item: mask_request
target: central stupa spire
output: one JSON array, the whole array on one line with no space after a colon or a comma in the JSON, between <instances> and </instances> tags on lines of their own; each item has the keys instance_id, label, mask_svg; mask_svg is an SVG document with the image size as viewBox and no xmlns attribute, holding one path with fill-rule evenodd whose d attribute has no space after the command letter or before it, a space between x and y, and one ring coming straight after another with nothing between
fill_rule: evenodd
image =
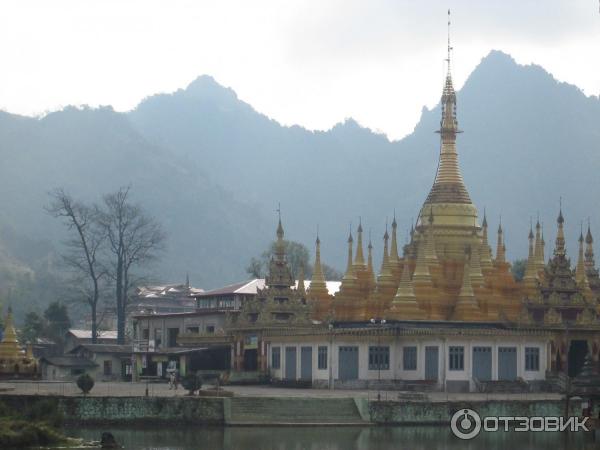
<instances>
[{"instance_id":1,"label":"central stupa spire","mask_svg":"<svg viewBox=\"0 0 600 450\"><path fill-rule=\"evenodd\" d=\"M441 136L441 146L438 167L434 183L425 203L464 203L471 204L471 200L464 184L458 162L458 155L456 149L456 135L461 132L458 128L456 109L456 96L451 73L451 52L453 48L450 43L450 11L448 11L448 36L447 73L441 99L441 109L442 115L438 132Z\"/></svg>"}]
</instances>

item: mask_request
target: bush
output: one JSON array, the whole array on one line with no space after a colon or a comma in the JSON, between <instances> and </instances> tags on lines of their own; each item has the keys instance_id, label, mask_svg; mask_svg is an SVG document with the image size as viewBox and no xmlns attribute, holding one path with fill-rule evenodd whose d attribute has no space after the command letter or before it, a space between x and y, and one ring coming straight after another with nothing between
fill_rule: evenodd
<instances>
[{"instance_id":1,"label":"bush","mask_svg":"<svg viewBox=\"0 0 600 450\"><path fill-rule=\"evenodd\" d=\"M181 381L182 386L189 392L189 395L194 395L196 391L200 390L202 386L202 380L200 376L194 373L189 373L185 375Z\"/></svg>"},{"instance_id":2,"label":"bush","mask_svg":"<svg viewBox=\"0 0 600 450\"><path fill-rule=\"evenodd\" d=\"M78 377L77 382L76 382L78 387L80 388L84 395L88 394L90 392L94 385L94 380L89 374L85 373Z\"/></svg>"},{"instance_id":3,"label":"bush","mask_svg":"<svg viewBox=\"0 0 600 450\"><path fill-rule=\"evenodd\" d=\"M57 428L61 426L63 421L63 416L58 407L58 401L55 399L41 399L41 400L34 402L24 410L20 411L22 416L29 421L34 422L44 422L53 427Z\"/></svg>"}]
</instances>

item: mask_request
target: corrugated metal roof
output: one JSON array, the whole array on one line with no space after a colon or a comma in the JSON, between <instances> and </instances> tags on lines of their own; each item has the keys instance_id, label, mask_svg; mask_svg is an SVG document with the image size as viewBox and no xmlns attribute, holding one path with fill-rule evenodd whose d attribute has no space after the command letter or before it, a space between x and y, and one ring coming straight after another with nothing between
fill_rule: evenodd
<instances>
[{"instance_id":1,"label":"corrugated metal roof","mask_svg":"<svg viewBox=\"0 0 600 450\"><path fill-rule=\"evenodd\" d=\"M265 279L259 278L226 286L199 294L193 296L197 298L210 297L224 295L242 294L255 295L258 289L265 289ZM341 281L326 281L326 284L329 294L332 295L339 291L341 285ZM305 288L310 287L310 280L305 280ZM296 287L298 283L296 280Z\"/></svg>"},{"instance_id":2,"label":"corrugated metal roof","mask_svg":"<svg viewBox=\"0 0 600 450\"><path fill-rule=\"evenodd\" d=\"M69 329L68 333L72 334L74 336L79 339L92 339L92 330L76 329ZM102 339L117 339L117 330L105 330L103 331L98 331L98 335L97 338Z\"/></svg>"},{"instance_id":3,"label":"corrugated metal roof","mask_svg":"<svg viewBox=\"0 0 600 450\"><path fill-rule=\"evenodd\" d=\"M95 353L104 353L127 354L132 354L132 345L103 344L83 344L77 346L72 350L68 353L75 353L81 348L88 350Z\"/></svg>"}]
</instances>

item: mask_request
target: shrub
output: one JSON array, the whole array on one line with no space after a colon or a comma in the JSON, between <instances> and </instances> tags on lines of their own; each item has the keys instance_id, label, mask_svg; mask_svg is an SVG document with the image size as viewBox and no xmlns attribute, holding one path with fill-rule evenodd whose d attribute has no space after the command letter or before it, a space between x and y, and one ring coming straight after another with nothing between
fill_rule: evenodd
<instances>
[{"instance_id":1,"label":"shrub","mask_svg":"<svg viewBox=\"0 0 600 450\"><path fill-rule=\"evenodd\" d=\"M78 387L80 388L84 395L88 394L90 392L94 385L94 380L89 374L85 373L78 377L77 382L76 382Z\"/></svg>"},{"instance_id":2,"label":"shrub","mask_svg":"<svg viewBox=\"0 0 600 450\"><path fill-rule=\"evenodd\" d=\"M189 392L189 395L194 395L196 391L200 390L202 386L202 380L200 376L194 373L189 373L185 375L181 381L182 386Z\"/></svg>"}]
</instances>

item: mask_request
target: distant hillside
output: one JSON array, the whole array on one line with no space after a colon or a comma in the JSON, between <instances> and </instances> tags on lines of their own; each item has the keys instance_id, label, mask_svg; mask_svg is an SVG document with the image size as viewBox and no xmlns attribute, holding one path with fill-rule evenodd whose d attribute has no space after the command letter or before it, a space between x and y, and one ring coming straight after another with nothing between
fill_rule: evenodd
<instances>
[{"instance_id":1,"label":"distant hillside","mask_svg":"<svg viewBox=\"0 0 600 450\"><path fill-rule=\"evenodd\" d=\"M131 184L134 196L163 224L169 236L166 253L152 271L157 278L171 281L184 280L188 271L193 283L202 286L214 286L230 280L246 277L238 252L240 248L252 255L260 252L269 240L262 217L250 204L236 201L231 193L212 181L199 166L183 159L150 142L133 128L125 115L116 113L109 108L93 109L68 108L63 111L50 114L41 120L24 118L5 114L0 115L0 155L3 161L0 170L0 184L4 194L0 198L0 207L3 212L0 222L19 231L19 235L52 242L55 249L64 237L62 225L45 213L43 208L48 202L47 192L56 187L64 187L75 196L92 201L100 201L102 194L116 190L120 186ZM13 253L17 259L27 248ZM262 243L255 240L255 234L263 237Z\"/></svg>"},{"instance_id":2,"label":"distant hillside","mask_svg":"<svg viewBox=\"0 0 600 450\"><path fill-rule=\"evenodd\" d=\"M364 228L371 229L378 259L386 220L396 210L401 232L401 241L425 198L435 175L439 145L439 108L425 109L412 135L394 143L349 119L325 132L312 132L297 126L283 127L238 99L234 91L221 86L211 78L203 75L184 89L147 98L128 114L116 113L111 108L81 109L70 107L37 120L0 112L0 188L1 226L7 227L29 242L47 242L49 255L61 244L62 228L42 211L49 190L60 185L86 199L98 200L101 194L131 183L135 196L164 224L169 235L168 250L153 271L157 279L173 282L184 278L187 271L194 285L210 288L245 277L244 268L251 256L260 254L274 235L276 205L280 201L287 238L303 242L311 248L319 224L324 262L343 269L349 221L355 225L361 215ZM538 66L520 66L506 54L494 51L483 59L458 94L458 116L461 129L458 145L463 174L472 198L482 212L484 205L494 229L501 213L510 258L521 257L526 254L529 219L539 211L545 226L547 243L552 246L559 199L562 195L570 255L574 255L580 221L590 216L600 239L600 210L594 206L600 190L600 100L585 96L578 88L559 82ZM36 272L23 256L28 244L11 251L4 263ZM431 89L441 92L443 80Z\"/></svg>"},{"instance_id":3,"label":"distant hillside","mask_svg":"<svg viewBox=\"0 0 600 450\"><path fill-rule=\"evenodd\" d=\"M326 132L311 132L299 127L282 127L239 100L231 89L223 88L206 75L189 84L187 89L148 98L128 115L144 136L201 165L213 177L241 198L260 204L266 216L281 201L289 237L308 243L313 242L316 226L320 224L324 258L338 267L343 267L348 223L361 217L367 229L372 228L378 251L386 219L397 211L401 229L407 230L426 196L435 174L439 144L439 107L430 111L425 108L413 133L401 141L393 142L360 126L351 119ZM545 224L548 239L554 235L559 198L563 197L569 241L573 245L582 219L589 217L600 226L600 212L593 207L593 200L600 192L600 180L594 175L600 167L600 101L586 96L576 87L558 82L539 66L519 66L510 56L495 50L481 61L458 94L459 125L464 131L458 142L461 166L470 193L480 210L486 207L494 227L502 213L510 257L526 255L529 220L539 212ZM442 81L432 88L441 91Z\"/></svg>"}]
</instances>

